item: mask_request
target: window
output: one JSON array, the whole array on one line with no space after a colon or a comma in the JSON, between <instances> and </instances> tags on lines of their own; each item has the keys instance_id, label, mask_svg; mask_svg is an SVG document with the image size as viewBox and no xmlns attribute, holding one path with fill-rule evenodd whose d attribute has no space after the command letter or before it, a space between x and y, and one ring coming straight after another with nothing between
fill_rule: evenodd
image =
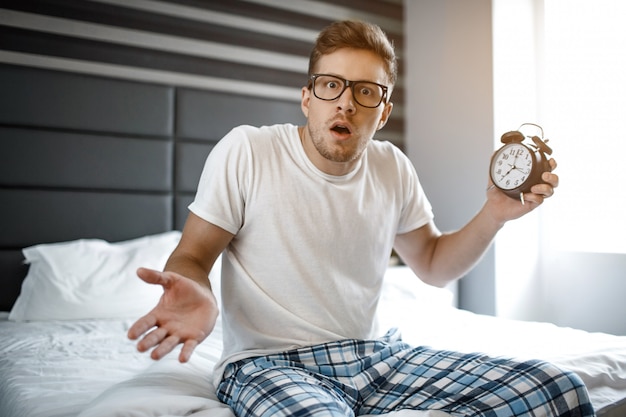
<instances>
[{"instance_id":1,"label":"window","mask_svg":"<svg viewBox=\"0 0 626 417\"><path fill-rule=\"evenodd\" d=\"M552 250L612 253L626 253L626 167L626 24L626 2L619 0L494 0L494 68L496 133L514 129L523 122L534 122L542 125L559 164L558 171L561 181L555 197L541 209L541 244Z\"/></svg>"},{"instance_id":2,"label":"window","mask_svg":"<svg viewBox=\"0 0 626 417\"><path fill-rule=\"evenodd\" d=\"M505 317L529 320L543 320L572 325L576 313L567 309L577 294L584 293L589 296L577 304L576 310L606 296L595 287L613 286L622 272L606 270L607 254L612 254L613 265L622 265L626 247L626 111L626 11L626 1L618 0L493 0L494 96L495 146L500 146L499 135L528 121L541 124L559 165L557 171L561 179L556 195L539 210L509 224L499 234L496 241L496 315ZM565 265L575 263L582 255L588 264L581 275L567 276ZM590 271L597 271L597 276L588 276Z\"/></svg>"},{"instance_id":3,"label":"window","mask_svg":"<svg viewBox=\"0 0 626 417\"><path fill-rule=\"evenodd\" d=\"M547 134L554 138L555 155L560 162L558 172L562 179L558 195L545 210L545 225L554 249L560 250L613 253L626 253L626 126L626 27L623 23L626 16L626 2L619 0L546 0L544 7L544 57L543 61L544 81L540 92L541 112L545 118Z\"/></svg>"}]
</instances>

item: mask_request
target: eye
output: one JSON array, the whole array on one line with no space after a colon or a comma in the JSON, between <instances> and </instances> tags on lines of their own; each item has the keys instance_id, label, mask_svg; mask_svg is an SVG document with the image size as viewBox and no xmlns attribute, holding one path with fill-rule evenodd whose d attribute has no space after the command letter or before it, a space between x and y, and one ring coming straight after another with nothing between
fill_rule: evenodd
<instances>
[{"instance_id":1,"label":"eye","mask_svg":"<svg viewBox=\"0 0 626 417\"><path fill-rule=\"evenodd\" d=\"M358 91L361 96L370 96L374 94L374 92L372 89L372 88L365 86L360 86L360 87Z\"/></svg>"},{"instance_id":2,"label":"eye","mask_svg":"<svg viewBox=\"0 0 626 417\"><path fill-rule=\"evenodd\" d=\"M326 84L326 88L331 89L338 89L340 88L340 84L338 81L334 80L329 80Z\"/></svg>"}]
</instances>

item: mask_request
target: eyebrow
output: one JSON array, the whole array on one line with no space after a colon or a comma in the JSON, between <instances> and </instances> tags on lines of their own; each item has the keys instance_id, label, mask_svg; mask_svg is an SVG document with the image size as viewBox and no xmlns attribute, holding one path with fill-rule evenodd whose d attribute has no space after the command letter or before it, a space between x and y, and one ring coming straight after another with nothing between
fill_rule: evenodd
<instances>
[{"instance_id":1,"label":"eyebrow","mask_svg":"<svg viewBox=\"0 0 626 417\"><path fill-rule=\"evenodd\" d=\"M344 76L338 74L326 72L315 72L310 75L323 75L332 76L349 81L354 82L367 82L376 84L384 86L388 88L391 88L385 83L381 82L373 81L369 79L350 79Z\"/></svg>"}]
</instances>

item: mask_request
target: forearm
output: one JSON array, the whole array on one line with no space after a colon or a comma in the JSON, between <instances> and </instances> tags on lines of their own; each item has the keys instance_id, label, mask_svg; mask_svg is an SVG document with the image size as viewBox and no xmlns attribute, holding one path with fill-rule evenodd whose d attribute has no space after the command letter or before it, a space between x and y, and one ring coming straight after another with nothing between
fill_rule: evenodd
<instances>
[{"instance_id":1,"label":"forearm","mask_svg":"<svg viewBox=\"0 0 626 417\"><path fill-rule=\"evenodd\" d=\"M478 214L466 225L461 230L442 234L432 222L411 232L397 236L394 247L405 263L411 267L421 280L431 285L442 287L468 273L482 257L490 245L496 234L504 224L504 220L497 220L501 217L496 216L492 205L487 202Z\"/></svg>"},{"instance_id":2,"label":"forearm","mask_svg":"<svg viewBox=\"0 0 626 417\"><path fill-rule=\"evenodd\" d=\"M461 229L457 231L443 234L438 238L434 249L432 253L429 278L433 281L433 285L443 286L466 275L482 258L493 241L494 237L504 224L495 220L484 207L474 218Z\"/></svg>"},{"instance_id":3,"label":"forearm","mask_svg":"<svg viewBox=\"0 0 626 417\"><path fill-rule=\"evenodd\" d=\"M211 285L208 277L211 266L208 266L206 262L201 262L191 256L176 250L172 254L169 258L164 268L164 271L169 271L177 273L187 278L191 279L208 288L211 289Z\"/></svg>"}]
</instances>

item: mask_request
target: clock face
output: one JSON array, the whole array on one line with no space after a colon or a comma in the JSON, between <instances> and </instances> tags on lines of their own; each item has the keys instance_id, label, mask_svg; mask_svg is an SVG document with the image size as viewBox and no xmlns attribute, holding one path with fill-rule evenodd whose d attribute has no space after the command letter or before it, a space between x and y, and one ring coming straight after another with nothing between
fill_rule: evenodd
<instances>
[{"instance_id":1,"label":"clock face","mask_svg":"<svg viewBox=\"0 0 626 417\"><path fill-rule=\"evenodd\" d=\"M534 159L533 153L525 146L519 143L511 143L499 149L493 157L491 165L491 176L492 180L496 186L504 190L513 190L522 186L528 179L533 167Z\"/></svg>"}]
</instances>

